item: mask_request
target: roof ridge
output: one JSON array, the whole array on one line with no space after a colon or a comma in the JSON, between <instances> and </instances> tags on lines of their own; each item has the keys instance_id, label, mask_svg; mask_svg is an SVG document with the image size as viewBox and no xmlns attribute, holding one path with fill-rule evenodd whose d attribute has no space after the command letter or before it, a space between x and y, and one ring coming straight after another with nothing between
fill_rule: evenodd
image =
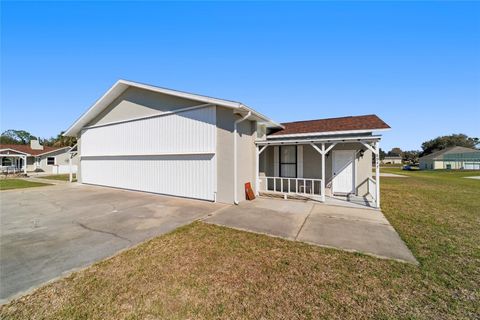
<instances>
[{"instance_id":1,"label":"roof ridge","mask_svg":"<svg viewBox=\"0 0 480 320\"><path fill-rule=\"evenodd\" d=\"M171 91L183 94L189 94L207 98L227 101L239 104L243 104L243 103L239 101L221 98L211 96L203 94L200 94L192 92L174 89L169 88L165 87L142 82L125 79L119 79L118 81L120 82L138 84L140 85L152 87L160 89L165 90Z\"/></svg>"}]
</instances>

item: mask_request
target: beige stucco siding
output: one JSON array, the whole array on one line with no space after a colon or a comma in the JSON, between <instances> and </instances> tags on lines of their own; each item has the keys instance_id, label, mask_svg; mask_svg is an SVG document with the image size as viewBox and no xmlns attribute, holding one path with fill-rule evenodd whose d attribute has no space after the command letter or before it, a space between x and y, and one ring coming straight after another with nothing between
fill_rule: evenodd
<instances>
[{"instance_id":1,"label":"beige stucco siding","mask_svg":"<svg viewBox=\"0 0 480 320\"><path fill-rule=\"evenodd\" d=\"M69 165L69 158L70 156L69 149L64 149L58 151L39 156L38 155L37 160L39 157L40 161L39 163L37 162L36 168L48 173L56 173L55 168L55 166L60 165ZM50 157L54 157L55 159L55 165L48 165L47 162L47 158ZM78 156L72 159L72 165L78 165ZM32 165L32 170L34 170L33 167Z\"/></svg>"},{"instance_id":2,"label":"beige stucco siding","mask_svg":"<svg viewBox=\"0 0 480 320\"><path fill-rule=\"evenodd\" d=\"M217 120L217 145L216 152L217 174L217 202L233 203L234 199L233 194L233 130L233 111L228 109L217 107L216 122Z\"/></svg>"},{"instance_id":3,"label":"beige stucco siding","mask_svg":"<svg viewBox=\"0 0 480 320\"><path fill-rule=\"evenodd\" d=\"M28 157L27 158L27 171L34 171L35 169L35 158L30 156Z\"/></svg>"},{"instance_id":4,"label":"beige stucco siding","mask_svg":"<svg viewBox=\"0 0 480 320\"><path fill-rule=\"evenodd\" d=\"M183 108L201 105L202 103L192 100L185 99L132 87L130 87L116 99L102 112L90 122L87 126L97 125L131 119L155 115Z\"/></svg>"},{"instance_id":5,"label":"beige stucco siding","mask_svg":"<svg viewBox=\"0 0 480 320\"><path fill-rule=\"evenodd\" d=\"M321 173L322 175L321 166L322 165L321 158L321 154L310 145L303 145L303 177L309 178L320 179L322 178ZM326 172L328 178L328 173Z\"/></svg>"},{"instance_id":6,"label":"beige stucco siding","mask_svg":"<svg viewBox=\"0 0 480 320\"><path fill-rule=\"evenodd\" d=\"M237 155L238 159L237 163L238 167L237 196L239 201L243 201L246 200L245 189L245 183L250 182L255 192L255 181L256 159L255 147L256 129L256 123L248 120L239 123L237 128L238 132L238 136Z\"/></svg>"},{"instance_id":7,"label":"beige stucco siding","mask_svg":"<svg viewBox=\"0 0 480 320\"><path fill-rule=\"evenodd\" d=\"M227 108L217 107L217 148L216 152L217 170L217 202L233 203L234 199L234 143L233 141L234 121L241 116L234 115L232 110ZM244 184L249 181L255 189L255 164L256 158L254 141L256 136L256 123L251 121L246 120L238 124L237 129L237 151L238 178L237 185L237 196L239 201L245 200Z\"/></svg>"}]
</instances>

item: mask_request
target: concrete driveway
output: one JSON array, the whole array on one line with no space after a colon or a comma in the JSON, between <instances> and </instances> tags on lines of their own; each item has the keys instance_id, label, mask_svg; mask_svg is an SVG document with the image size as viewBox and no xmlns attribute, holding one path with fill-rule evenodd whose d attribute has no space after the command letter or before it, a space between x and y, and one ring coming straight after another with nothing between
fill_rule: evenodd
<instances>
[{"instance_id":1,"label":"concrete driveway","mask_svg":"<svg viewBox=\"0 0 480 320\"><path fill-rule=\"evenodd\" d=\"M218 211L210 217L206 218L206 222L238 229L260 233L313 244L323 246L364 253L380 257L398 260L416 264L416 259L383 214L378 210L324 204L308 201L302 201L259 198L250 202L244 202L237 206L228 207Z\"/></svg>"},{"instance_id":2,"label":"concrete driveway","mask_svg":"<svg viewBox=\"0 0 480 320\"><path fill-rule=\"evenodd\" d=\"M127 248L152 237L171 231L178 227L205 216L224 206L219 204L115 189L73 184L59 184L54 186L0 192L1 225L0 230L0 302L4 302L21 293L59 276L68 271L79 268L113 255L120 250Z\"/></svg>"}]
</instances>

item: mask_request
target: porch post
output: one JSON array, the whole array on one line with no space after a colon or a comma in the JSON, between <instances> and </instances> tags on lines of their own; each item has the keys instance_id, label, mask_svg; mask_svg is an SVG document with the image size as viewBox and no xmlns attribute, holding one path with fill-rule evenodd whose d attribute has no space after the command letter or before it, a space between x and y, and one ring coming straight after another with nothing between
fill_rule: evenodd
<instances>
[{"instance_id":1,"label":"porch post","mask_svg":"<svg viewBox=\"0 0 480 320\"><path fill-rule=\"evenodd\" d=\"M256 156L256 161L255 178L255 193L258 197L259 193L259 158L260 152L259 153L259 148L258 144L255 148Z\"/></svg>"},{"instance_id":2,"label":"porch post","mask_svg":"<svg viewBox=\"0 0 480 320\"><path fill-rule=\"evenodd\" d=\"M72 154L70 154L69 157L69 182L72 182L73 180L72 164Z\"/></svg>"},{"instance_id":3,"label":"porch post","mask_svg":"<svg viewBox=\"0 0 480 320\"><path fill-rule=\"evenodd\" d=\"M375 170L376 190L376 207L379 208L380 208L380 175L379 166L380 162L379 155L379 142L378 140L375 144Z\"/></svg>"},{"instance_id":4,"label":"porch post","mask_svg":"<svg viewBox=\"0 0 480 320\"><path fill-rule=\"evenodd\" d=\"M321 197L323 202L325 202L325 169L326 165L325 160L325 143L322 143L321 153L322 161L322 171L321 190Z\"/></svg>"},{"instance_id":5,"label":"porch post","mask_svg":"<svg viewBox=\"0 0 480 320\"><path fill-rule=\"evenodd\" d=\"M24 169L23 167L24 174L27 174L27 156L23 156L23 161Z\"/></svg>"}]
</instances>

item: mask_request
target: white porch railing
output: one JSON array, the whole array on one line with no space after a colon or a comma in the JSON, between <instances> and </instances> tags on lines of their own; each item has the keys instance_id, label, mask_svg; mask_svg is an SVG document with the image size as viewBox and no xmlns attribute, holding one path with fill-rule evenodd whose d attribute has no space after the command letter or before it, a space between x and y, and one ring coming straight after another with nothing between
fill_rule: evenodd
<instances>
[{"instance_id":1,"label":"white porch railing","mask_svg":"<svg viewBox=\"0 0 480 320\"><path fill-rule=\"evenodd\" d=\"M367 191L372 197L375 201L377 200L376 197L376 182L373 178L369 177L368 179L367 186Z\"/></svg>"},{"instance_id":2,"label":"white porch railing","mask_svg":"<svg viewBox=\"0 0 480 320\"><path fill-rule=\"evenodd\" d=\"M271 192L275 193L284 194L285 198L289 194L295 194L304 196L309 197L320 197L322 200L325 193L323 189L322 179L300 178L274 177L268 177L264 176L259 178L260 182L259 191L262 192Z\"/></svg>"},{"instance_id":3,"label":"white porch railing","mask_svg":"<svg viewBox=\"0 0 480 320\"><path fill-rule=\"evenodd\" d=\"M0 172L5 173L15 173L20 171L20 169L13 165L9 166L0 166Z\"/></svg>"}]
</instances>

